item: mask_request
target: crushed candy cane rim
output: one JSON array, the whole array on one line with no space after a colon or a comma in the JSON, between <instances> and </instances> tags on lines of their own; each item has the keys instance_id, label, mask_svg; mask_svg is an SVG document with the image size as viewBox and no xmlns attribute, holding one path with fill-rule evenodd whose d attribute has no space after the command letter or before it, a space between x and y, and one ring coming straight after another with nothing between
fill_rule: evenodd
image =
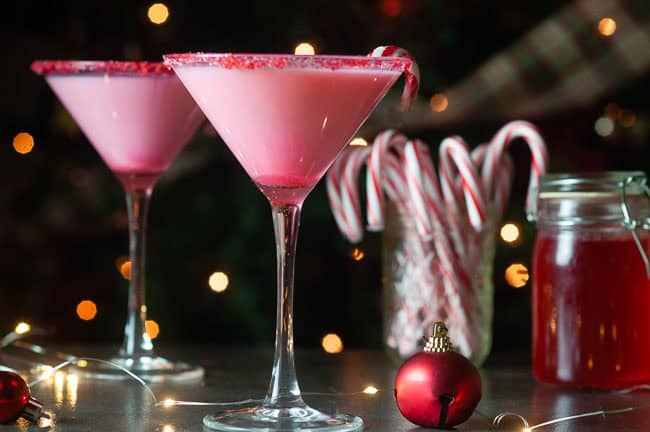
<instances>
[{"instance_id":1,"label":"crushed candy cane rim","mask_svg":"<svg viewBox=\"0 0 650 432\"><path fill-rule=\"evenodd\" d=\"M31 64L30 69L37 74L41 75L56 74L102 73L115 73L136 74L141 76L150 75L174 75L173 70L167 65L162 62L132 61L116 61L112 60L102 61L76 60L37 60Z\"/></svg>"},{"instance_id":2,"label":"crushed candy cane rim","mask_svg":"<svg viewBox=\"0 0 650 432\"><path fill-rule=\"evenodd\" d=\"M231 53L215 53L192 52L188 53L168 54L163 56L165 64L172 66L182 66L201 65L214 66L229 69L269 69L313 68L334 70L345 69L374 69L403 72L412 64L412 59L401 57L376 57L341 55L303 55L281 54Z\"/></svg>"}]
</instances>

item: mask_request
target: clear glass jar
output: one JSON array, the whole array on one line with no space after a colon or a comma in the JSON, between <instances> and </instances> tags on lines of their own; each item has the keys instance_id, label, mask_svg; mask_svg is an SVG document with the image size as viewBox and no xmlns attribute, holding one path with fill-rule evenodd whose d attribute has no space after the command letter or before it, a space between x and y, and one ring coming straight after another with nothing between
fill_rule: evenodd
<instances>
[{"instance_id":1,"label":"clear glass jar","mask_svg":"<svg viewBox=\"0 0 650 432\"><path fill-rule=\"evenodd\" d=\"M462 301L469 309L468 320L463 324L458 323L459 313L457 304L445 294L443 276L434 251L434 240L427 242L421 240L412 214L387 199L382 253L383 317L384 343L389 354L395 361L400 361L421 350L424 344L423 337L430 335L433 324L438 321L446 321L450 335L459 351L478 365L482 364L489 353L492 341L493 295L494 288L492 276L496 234L492 223L479 233L474 232L468 223L466 235L470 238L470 246L462 263L469 278L469 284L464 291Z\"/></svg>"},{"instance_id":2,"label":"clear glass jar","mask_svg":"<svg viewBox=\"0 0 650 432\"><path fill-rule=\"evenodd\" d=\"M601 172L586 174L557 174L542 176L535 207L528 216L536 221L538 230L533 259L533 368L535 377L542 382L594 388L615 388L650 383L650 267L648 263L650 207L645 173L640 172Z\"/></svg>"}]
</instances>

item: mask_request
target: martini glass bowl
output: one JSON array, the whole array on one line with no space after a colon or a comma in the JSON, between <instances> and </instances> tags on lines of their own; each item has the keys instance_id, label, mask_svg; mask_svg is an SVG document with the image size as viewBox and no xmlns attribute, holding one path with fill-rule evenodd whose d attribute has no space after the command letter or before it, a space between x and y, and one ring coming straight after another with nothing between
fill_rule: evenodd
<instances>
[{"instance_id":1,"label":"martini glass bowl","mask_svg":"<svg viewBox=\"0 0 650 432\"><path fill-rule=\"evenodd\" d=\"M204 118L201 112L171 69L162 63L105 61L35 61L31 67L35 73L42 75L107 165L117 177L125 190L128 210L131 264L127 316L122 347L117 356L109 359L150 382L193 380L202 377L204 369L180 362L174 362L154 354L152 341L146 330L147 306L145 292L145 249L148 207L153 187L162 174L167 170L177 155L188 142ZM103 366L93 367L89 366L78 371L97 378L116 379L127 378L119 369Z\"/></svg>"},{"instance_id":2,"label":"martini glass bowl","mask_svg":"<svg viewBox=\"0 0 650 432\"><path fill-rule=\"evenodd\" d=\"M396 80L411 63L410 59L391 57L378 58L357 56L306 56L258 54L189 54L164 55L165 62L171 66L250 177L271 204L277 251L277 307L275 353L271 382L264 402L255 408L231 411L205 416L204 426L221 431L354 431L362 429L364 423L359 417L343 414L328 415L310 407L303 400L295 373L293 330L293 281L296 245L301 209L306 197Z\"/></svg>"}]
</instances>

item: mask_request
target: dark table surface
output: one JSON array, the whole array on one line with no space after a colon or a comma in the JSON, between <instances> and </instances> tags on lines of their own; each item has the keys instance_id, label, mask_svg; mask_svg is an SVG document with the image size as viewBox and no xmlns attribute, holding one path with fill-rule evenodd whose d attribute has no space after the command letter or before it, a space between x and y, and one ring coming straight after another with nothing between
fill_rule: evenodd
<instances>
[{"instance_id":1,"label":"dark table surface","mask_svg":"<svg viewBox=\"0 0 650 432\"><path fill-rule=\"evenodd\" d=\"M524 364L515 365L512 358L492 358L481 372L483 377L483 398L474 417L456 429L463 431L492 431L491 419L500 412L510 411L523 415L533 425L553 418L606 409L618 409L626 407L642 407L632 412L587 418L536 429L543 431L650 431L650 392L623 394L601 391L582 391L535 384L528 366ZM54 416L50 427L31 425L22 420L13 425L0 426L0 432L49 430L54 431L107 431L162 432L205 431L200 420L204 415L218 410L211 407L192 407L153 408L150 395L135 381L98 381L76 376L69 379L69 372L33 388L33 393ZM311 405L324 411L353 413L363 418L366 431L390 432L426 430L412 425L400 415L393 400L392 389L396 366L380 351L346 351L337 355L328 355L321 351L299 351L296 358L301 388L304 393L356 393L371 384L382 390L377 395L306 395L305 399ZM263 397L269 380L272 357L271 350L235 349L218 349L206 347L189 347L180 349L159 350L164 354L201 364L207 369L204 381L182 384L158 384L151 387L159 399L171 398L179 400L221 402ZM93 356L107 353L106 347L56 347L78 355ZM508 430L521 432L523 426L519 425Z\"/></svg>"}]
</instances>

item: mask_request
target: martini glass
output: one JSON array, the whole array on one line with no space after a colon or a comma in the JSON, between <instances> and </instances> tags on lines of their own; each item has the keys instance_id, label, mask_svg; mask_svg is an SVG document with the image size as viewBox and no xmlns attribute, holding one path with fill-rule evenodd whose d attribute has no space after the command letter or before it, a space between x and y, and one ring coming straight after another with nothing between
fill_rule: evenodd
<instances>
[{"instance_id":1,"label":"martini glass","mask_svg":"<svg viewBox=\"0 0 650 432\"><path fill-rule=\"evenodd\" d=\"M360 418L343 414L327 415L307 406L301 396L294 365L293 318L293 282L295 253L301 207L304 200L354 134L411 61L403 58L382 58L339 56L307 56L240 54L165 54L165 62L173 67L178 76L249 175L271 204L277 250L277 311L275 355L271 381L265 401L258 407L205 416L203 423L208 427L223 431L359 431L364 424Z\"/></svg>"},{"instance_id":2,"label":"martini glass","mask_svg":"<svg viewBox=\"0 0 650 432\"><path fill-rule=\"evenodd\" d=\"M173 71L162 63L101 61L35 61L31 67L33 71L44 76L49 85L72 116L105 162L120 181L125 191L128 211L131 263L127 319L123 346L117 356L110 359L150 382L195 379L203 376L203 369L184 363L176 363L155 355L152 341L146 330L147 305L145 295L145 250L147 215L152 190L159 177L166 171L182 148L186 145L204 117ZM126 378L125 374L115 368L103 367L79 369L84 373L100 378Z\"/></svg>"}]
</instances>

